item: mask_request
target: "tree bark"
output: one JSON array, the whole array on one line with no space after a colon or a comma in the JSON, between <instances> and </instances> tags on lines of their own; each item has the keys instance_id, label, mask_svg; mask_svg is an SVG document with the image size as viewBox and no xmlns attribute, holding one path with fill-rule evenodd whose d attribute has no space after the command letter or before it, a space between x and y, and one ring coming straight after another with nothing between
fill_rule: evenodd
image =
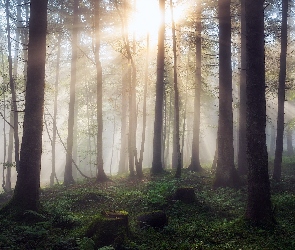
<instances>
[{"instance_id":1,"label":"tree bark","mask_svg":"<svg viewBox=\"0 0 295 250\"><path fill-rule=\"evenodd\" d=\"M149 52L150 48L149 41L149 34L147 34L147 46L146 51L147 49L145 68L144 88L143 99L143 111L142 132L141 143L139 159L137 160L136 158L136 173L138 178L143 178L143 171L142 167L144 151L145 147L146 130L147 118L147 96L148 78L148 74L149 56Z\"/></svg>"},{"instance_id":2,"label":"tree bark","mask_svg":"<svg viewBox=\"0 0 295 250\"><path fill-rule=\"evenodd\" d=\"M10 25L9 18L10 20L9 5L9 1L7 0L6 3L6 10L7 30L8 51L9 75L9 83L11 91L11 100L12 104L11 104L13 115L13 125L14 141L15 157L15 161L17 172L19 169L19 145L18 124L18 116L17 99L15 85L15 83L13 75L12 54L11 47L11 38Z\"/></svg>"},{"instance_id":3,"label":"tree bark","mask_svg":"<svg viewBox=\"0 0 295 250\"><path fill-rule=\"evenodd\" d=\"M56 68L55 83L54 88L55 92L54 99L54 107L53 120L52 139L52 164L52 169L50 177L50 186L52 187L54 184L54 180L56 176L56 165L55 167L56 159L56 140L57 122L56 124L57 116L57 100L58 94L59 74L60 59L61 49L61 34L58 35L57 47L57 51Z\"/></svg>"},{"instance_id":4,"label":"tree bark","mask_svg":"<svg viewBox=\"0 0 295 250\"><path fill-rule=\"evenodd\" d=\"M285 92L286 68L287 41L287 24L288 4L288 0L282 0L282 13L281 36L281 43L280 66L279 78L278 97L278 102L277 125L277 129L276 146L274 163L273 178L276 181L280 181L281 177L281 168L283 148L284 121L284 114Z\"/></svg>"},{"instance_id":5,"label":"tree bark","mask_svg":"<svg viewBox=\"0 0 295 250\"><path fill-rule=\"evenodd\" d=\"M294 151L292 143L293 139L293 132L292 128L288 127L290 128L287 128L286 134L287 140L287 154L288 156L292 156L294 155Z\"/></svg>"},{"instance_id":6,"label":"tree bark","mask_svg":"<svg viewBox=\"0 0 295 250\"><path fill-rule=\"evenodd\" d=\"M230 4L230 0L218 0L219 22L219 109L218 132L218 155L215 179L213 185L214 188L223 187L237 187L239 184L239 179L234 164L233 132L233 123L232 100L232 80L231 57L231 25Z\"/></svg>"},{"instance_id":7,"label":"tree bark","mask_svg":"<svg viewBox=\"0 0 295 250\"><path fill-rule=\"evenodd\" d=\"M8 210L12 208L21 212L28 210L38 211L39 205L40 173L41 164L43 115L45 78L46 39L47 21L47 1L31 0L30 9L29 42L28 51L27 87L26 90L24 123L22 143L20 154L20 164L14 194L10 202L4 209Z\"/></svg>"},{"instance_id":8,"label":"tree bark","mask_svg":"<svg viewBox=\"0 0 295 250\"><path fill-rule=\"evenodd\" d=\"M99 182L103 182L107 180L109 180L108 179L104 171L103 162L103 137L102 139L103 131L103 125L102 102L102 68L100 58L100 17L101 19L100 12L100 1L95 1L95 7L94 5L95 15L95 57L97 76L96 74L97 88L97 174L96 181Z\"/></svg>"},{"instance_id":9,"label":"tree bark","mask_svg":"<svg viewBox=\"0 0 295 250\"><path fill-rule=\"evenodd\" d=\"M268 171L268 161L265 130L266 124L266 111L265 88L265 73L264 50L264 0L246 0L246 44L247 62L246 67L247 77L247 85L246 89L247 99L246 129L247 147L248 177L248 195L246 212L245 217L251 222L255 224L267 224L271 222L273 218L270 197L270 187Z\"/></svg>"},{"instance_id":10,"label":"tree bark","mask_svg":"<svg viewBox=\"0 0 295 250\"><path fill-rule=\"evenodd\" d=\"M122 74L122 102L121 121L121 140L120 157L118 171L118 173L126 173L127 171L126 157L127 153L127 117L127 110L128 106L127 97L127 91L126 87L127 79L127 72L124 66L124 62L126 62L123 58L122 65L123 63L122 69L123 67Z\"/></svg>"},{"instance_id":11,"label":"tree bark","mask_svg":"<svg viewBox=\"0 0 295 250\"><path fill-rule=\"evenodd\" d=\"M199 153L200 135L200 117L201 95L201 89L202 82L201 84L202 79L201 74L201 33L202 29L201 20L201 5L200 3L197 7L196 18L196 23L195 46L196 50L195 55L196 60L195 83L195 88L194 111L194 116L193 131L192 150L191 163L189 167L190 171L201 171L202 169L200 162L200 156L199 158L200 152Z\"/></svg>"},{"instance_id":12,"label":"tree bark","mask_svg":"<svg viewBox=\"0 0 295 250\"><path fill-rule=\"evenodd\" d=\"M239 116L238 141L238 167L237 169L240 175L244 175L247 174L247 166L246 143L246 34L245 11L245 0L240 0L241 6L241 58L240 81L240 87L239 91L240 95Z\"/></svg>"},{"instance_id":13,"label":"tree bark","mask_svg":"<svg viewBox=\"0 0 295 250\"><path fill-rule=\"evenodd\" d=\"M154 128L153 151L153 159L151 171L151 174L156 175L161 173L164 171L162 161L162 141L163 119L163 110L164 88L164 58L165 60L164 54L165 24L165 0L159 0L159 5L161 13L161 20L158 35L158 43L157 66L157 71L156 92L155 115Z\"/></svg>"},{"instance_id":14,"label":"tree bark","mask_svg":"<svg viewBox=\"0 0 295 250\"><path fill-rule=\"evenodd\" d=\"M74 0L73 11L73 15L72 38L72 48L71 71L70 94L69 110L68 127L67 148L66 159L66 163L64 177L64 184L69 185L74 183L72 164L73 156L73 141L75 108L76 82L77 60L78 31L78 22L79 24L78 10L79 0Z\"/></svg>"},{"instance_id":15,"label":"tree bark","mask_svg":"<svg viewBox=\"0 0 295 250\"><path fill-rule=\"evenodd\" d=\"M179 113L180 105L179 96L178 77L177 66L178 68L177 52L176 31L175 25L173 8L173 4L172 0L170 0L170 4L172 28L173 51L173 78L174 86L173 84L174 90L174 139L173 143L174 145L173 150L174 160L172 160L172 168L176 169L175 177L180 179L181 175L182 163L181 159L180 144L180 111Z\"/></svg>"}]
</instances>

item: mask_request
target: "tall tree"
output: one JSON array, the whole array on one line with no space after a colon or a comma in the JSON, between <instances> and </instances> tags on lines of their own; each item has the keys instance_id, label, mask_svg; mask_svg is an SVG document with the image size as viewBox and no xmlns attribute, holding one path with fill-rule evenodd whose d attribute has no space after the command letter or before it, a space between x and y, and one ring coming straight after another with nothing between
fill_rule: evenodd
<instances>
[{"instance_id":1,"label":"tall tree","mask_svg":"<svg viewBox=\"0 0 295 250\"><path fill-rule=\"evenodd\" d=\"M121 90L122 95L122 99L121 106L122 104L121 117L121 139L120 158L119 162L118 171L119 173L123 173L127 172L126 156L127 154L127 135L126 137L127 131L127 110L128 106L127 101L127 91L126 87L127 79L126 81L127 75L127 74L124 63L126 60L124 57L122 60L122 92Z\"/></svg>"},{"instance_id":2,"label":"tall tree","mask_svg":"<svg viewBox=\"0 0 295 250\"><path fill-rule=\"evenodd\" d=\"M96 181L98 182L102 182L107 180L108 179L104 171L103 162L103 137L102 139L103 131L103 126L102 103L102 68L100 58L100 28L101 30L100 23L100 17L101 19L100 10L100 2L102 1L95 1L94 3L95 17L95 54L96 72L97 94L97 174Z\"/></svg>"},{"instance_id":3,"label":"tall tree","mask_svg":"<svg viewBox=\"0 0 295 250\"><path fill-rule=\"evenodd\" d=\"M241 19L240 17L241 23L241 51L240 82L240 87L239 91L240 101L239 109L238 138L238 170L239 174L243 175L247 173L247 167L246 144L246 121L245 123L246 117L246 61L246 34L245 11L245 0L240 0L241 8Z\"/></svg>"},{"instance_id":4,"label":"tall tree","mask_svg":"<svg viewBox=\"0 0 295 250\"><path fill-rule=\"evenodd\" d=\"M52 187L54 184L54 180L56 176L56 143L57 123L57 105L58 91L59 77L60 69L59 71L60 64L61 44L61 34L58 34L57 49L56 68L55 82L54 89L55 93L54 94L54 107L53 120L52 139L52 146L51 150L52 156L52 169L50 179L50 186Z\"/></svg>"},{"instance_id":5,"label":"tall tree","mask_svg":"<svg viewBox=\"0 0 295 250\"><path fill-rule=\"evenodd\" d=\"M281 168L283 148L284 121L284 114L285 92L286 70L287 41L287 24L288 4L288 0L282 0L282 13L281 36L281 45L280 64L279 79L278 96L277 127L276 146L274 164L273 179L280 182L281 176Z\"/></svg>"},{"instance_id":6,"label":"tall tree","mask_svg":"<svg viewBox=\"0 0 295 250\"><path fill-rule=\"evenodd\" d=\"M9 83L11 91L11 107L12 111L11 113L13 120L13 135L14 139L15 159L16 168L18 171L19 167L19 145L18 124L18 115L17 100L16 91L15 80L13 74L12 50L11 46L12 46L11 42L11 38L10 21L9 1L7 0L6 3L6 11L7 31L8 51L9 74Z\"/></svg>"},{"instance_id":7,"label":"tall tree","mask_svg":"<svg viewBox=\"0 0 295 250\"><path fill-rule=\"evenodd\" d=\"M127 33L125 39L125 45L127 53L127 57L129 61L130 69L130 76L131 78L129 82L129 124L128 145L129 167L130 176L135 176L135 171L134 167L136 162L137 153L136 144L136 140L137 118L136 95L137 73L137 69L135 63L134 56L136 53L136 35L133 31L133 41L131 45ZM135 5L131 8L136 10L136 0L134 0L132 5Z\"/></svg>"},{"instance_id":8,"label":"tall tree","mask_svg":"<svg viewBox=\"0 0 295 250\"><path fill-rule=\"evenodd\" d=\"M246 22L246 55L247 61L246 65L247 83L246 87L247 101L246 128L248 173L248 197L245 218L256 224L264 224L272 221L272 213L270 195L270 187L268 171L268 160L265 129L266 125L266 111L265 88L264 36L264 0L247 0L245 8Z\"/></svg>"},{"instance_id":9,"label":"tall tree","mask_svg":"<svg viewBox=\"0 0 295 250\"><path fill-rule=\"evenodd\" d=\"M201 171L202 169L199 156L200 154L199 150L200 138L200 117L201 95L201 84L202 79L201 70L201 46L202 48L201 39L201 33L202 29L201 18L202 9L200 0L196 10L196 22L195 27L196 31L195 36L195 50L196 48L195 55L196 60L195 83L195 88L194 111L194 117L193 130L192 151L191 162L189 168L193 171Z\"/></svg>"},{"instance_id":10,"label":"tall tree","mask_svg":"<svg viewBox=\"0 0 295 250\"><path fill-rule=\"evenodd\" d=\"M74 126L75 106L76 84L77 59L78 34L78 27L79 19L78 12L79 0L74 0L73 5L73 13L72 36L72 47L71 70L70 93L69 111L68 124L67 150L66 155L66 161L64 177L64 184L67 185L74 183L72 164L73 160L73 146L74 138L73 140L74 132Z\"/></svg>"},{"instance_id":11,"label":"tall tree","mask_svg":"<svg viewBox=\"0 0 295 250\"><path fill-rule=\"evenodd\" d=\"M157 65L157 72L156 91L155 114L154 128L153 149L153 160L152 164L151 173L155 175L163 172L162 157L162 141L163 119L163 111L164 89L164 70L165 50L164 46L165 32L165 0L159 0L159 5L160 9L161 17L160 25L158 33L158 42Z\"/></svg>"},{"instance_id":12,"label":"tall tree","mask_svg":"<svg viewBox=\"0 0 295 250\"><path fill-rule=\"evenodd\" d=\"M219 0L218 3L219 27L219 108L218 131L218 152L217 165L215 179L213 184L214 188L223 187L237 187L239 180L234 164L233 132L232 94L232 80L231 57L231 17L230 8L231 0Z\"/></svg>"},{"instance_id":13,"label":"tall tree","mask_svg":"<svg viewBox=\"0 0 295 250\"><path fill-rule=\"evenodd\" d=\"M25 103L25 111L23 129L23 135L20 156L20 161L17 179L13 197L4 209L7 210L12 208L22 212L26 210L30 210L37 211L39 207L40 172L41 164L42 142L43 118L44 95L45 81L45 69L46 47L47 13L47 0L40 1L38 0L31 0L30 7L29 39L28 52L28 58L27 79Z\"/></svg>"},{"instance_id":14,"label":"tall tree","mask_svg":"<svg viewBox=\"0 0 295 250\"><path fill-rule=\"evenodd\" d=\"M177 54L176 27L174 17L173 4L172 0L170 0L171 19L172 25L172 32L173 54L173 75L174 103L174 139L173 143L174 145L173 150L173 154L176 160L172 160L172 167L176 169L175 177L178 178L181 176L182 163L181 159L180 142L180 110L179 112L180 106L179 95L178 70L177 72L178 65Z\"/></svg>"},{"instance_id":15,"label":"tall tree","mask_svg":"<svg viewBox=\"0 0 295 250\"><path fill-rule=\"evenodd\" d=\"M141 143L140 151L139 155L139 159L136 158L136 173L138 178L142 178L143 176L142 165L143 161L143 157L145 146L146 131L147 117L147 98L148 78L148 71L149 59L150 47L150 43L149 32L147 35L147 46L146 50L147 52L146 56L145 69L144 84L143 103L143 115Z\"/></svg>"}]
</instances>

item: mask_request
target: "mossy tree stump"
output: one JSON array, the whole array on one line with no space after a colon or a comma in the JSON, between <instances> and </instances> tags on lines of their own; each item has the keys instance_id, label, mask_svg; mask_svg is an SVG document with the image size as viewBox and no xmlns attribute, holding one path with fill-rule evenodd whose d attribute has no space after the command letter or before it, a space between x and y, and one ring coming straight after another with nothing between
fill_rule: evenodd
<instances>
[{"instance_id":1,"label":"mossy tree stump","mask_svg":"<svg viewBox=\"0 0 295 250\"><path fill-rule=\"evenodd\" d=\"M165 212L158 210L160 211L156 211L144 213L138 216L137 219L138 226L142 229L147 227L151 227L160 229L167 225L168 223L168 219L165 213Z\"/></svg>"},{"instance_id":2,"label":"mossy tree stump","mask_svg":"<svg viewBox=\"0 0 295 250\"><path fill-rule=\"evenodd\" d=\"M193 188L191 187L179 187L181 188L177 188L175 192L173 197L175 200L179 200L185 203L193 203L195 200L195 193Z\"/></svg>"},{"instance_id":3,"label":"mossy tree stump","mask_svg":"<svg viewBox=\"0 0 295 250\"><path fill-rule=\"evenodd\" d=\"M86 232L86 236L90 238L94 241L96 248L110 245L117 246L122 245L124 241L127 237L129 233L128 220L128 213L124 211L114 211L116 212L103 211L100 215L95 218L90 224Z\"/></svg>"}]
</instances>

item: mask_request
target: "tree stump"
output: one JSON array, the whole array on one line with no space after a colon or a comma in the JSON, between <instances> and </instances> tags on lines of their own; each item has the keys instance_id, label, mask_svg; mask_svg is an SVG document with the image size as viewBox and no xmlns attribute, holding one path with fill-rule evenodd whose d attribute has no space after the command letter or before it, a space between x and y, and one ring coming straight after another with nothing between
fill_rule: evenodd
<instances>
[{"instance_id":1,"label":"tree stump","mask_svg":"<svg viewBox=\"0 0 295 250\"><path fill-rule=\"evenodd\" d=\"M168 219L164 211L153 211L153 212L149 212L145 213L142 214L137 217L137 222L140 228L142 229L148 227L156 228L160 229L167 225L168 223Z\"/></svg>"},{"instance_id":2,"label":"tree stump","mask_svg":"<svg viewBox=\"0 0 295 250\"><path fill-rule=\"evenodd\" d=\"M191 187L180 187L182 188L177 188L175 192L173 197L175 200L179 200L185 203L193 203L195 200L195 193L193 188Z\"/></svg>"},{"instance_id":3,"label":"tree stump","mask_svg":"<svg viewBox=\"0 0 295 250\"><path fill-rule=\"evenodd\" d=\"M129 234L128 219L128 213L124 211L103 211L100 215L95 218L90 224L86 232L86 236L90 238L94 241L96 249L97 248L110 245L116 246L121 246Z\"/></svg>"}]
</instances>

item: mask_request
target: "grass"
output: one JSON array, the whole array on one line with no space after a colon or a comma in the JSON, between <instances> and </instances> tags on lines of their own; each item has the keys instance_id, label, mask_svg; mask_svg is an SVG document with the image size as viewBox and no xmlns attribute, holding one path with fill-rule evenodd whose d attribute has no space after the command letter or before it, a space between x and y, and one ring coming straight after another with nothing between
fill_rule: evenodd
<instances>
[{"instance_id":1,"label":"grass","mask_svg":"<svg viewBox=\"0 0 295 250\"><path fill-rule=\"evenodd\" d=\"M2 215L0 223L0 249L45 249L68 250L75 249L88 250L95 249L93 242L90 238L85 237L86 228L97 215L106 210L128 211L129 217L130 233L123 246L116 249L154 249L159 250L188 249L241 249L245 250L276 249L295 249L295 159L288 159L286 164L283 168L283 178L281 183L271 183L272 189L272 199L277 225L273 228L261 228L253 227L242 220L246 204L246 187L236 190L225 188L213 190L212 186L213 174L209 171L200 174L184 171L181 179L177 180L173 178L173 174L169 173L157 178L151 178L146 171L144 180L140 181L123 176L116 176L108 187L89 181L83 181L66 188L61 185L42 189L41 196L43 211L39 214L28 210L25 216L26 220L16 221ZM164 210L168 217L168 226L161 230L152 229L140 230L135 219L141 213L156 210ZM175 189L181 186L188 186L194 188L196 195L196 201L190 205L172 199ZM0 202L2 203L10 197L5 194L0 194ZM111 245L100 249L114 249Z\"/></svg>"}]
</instances>

